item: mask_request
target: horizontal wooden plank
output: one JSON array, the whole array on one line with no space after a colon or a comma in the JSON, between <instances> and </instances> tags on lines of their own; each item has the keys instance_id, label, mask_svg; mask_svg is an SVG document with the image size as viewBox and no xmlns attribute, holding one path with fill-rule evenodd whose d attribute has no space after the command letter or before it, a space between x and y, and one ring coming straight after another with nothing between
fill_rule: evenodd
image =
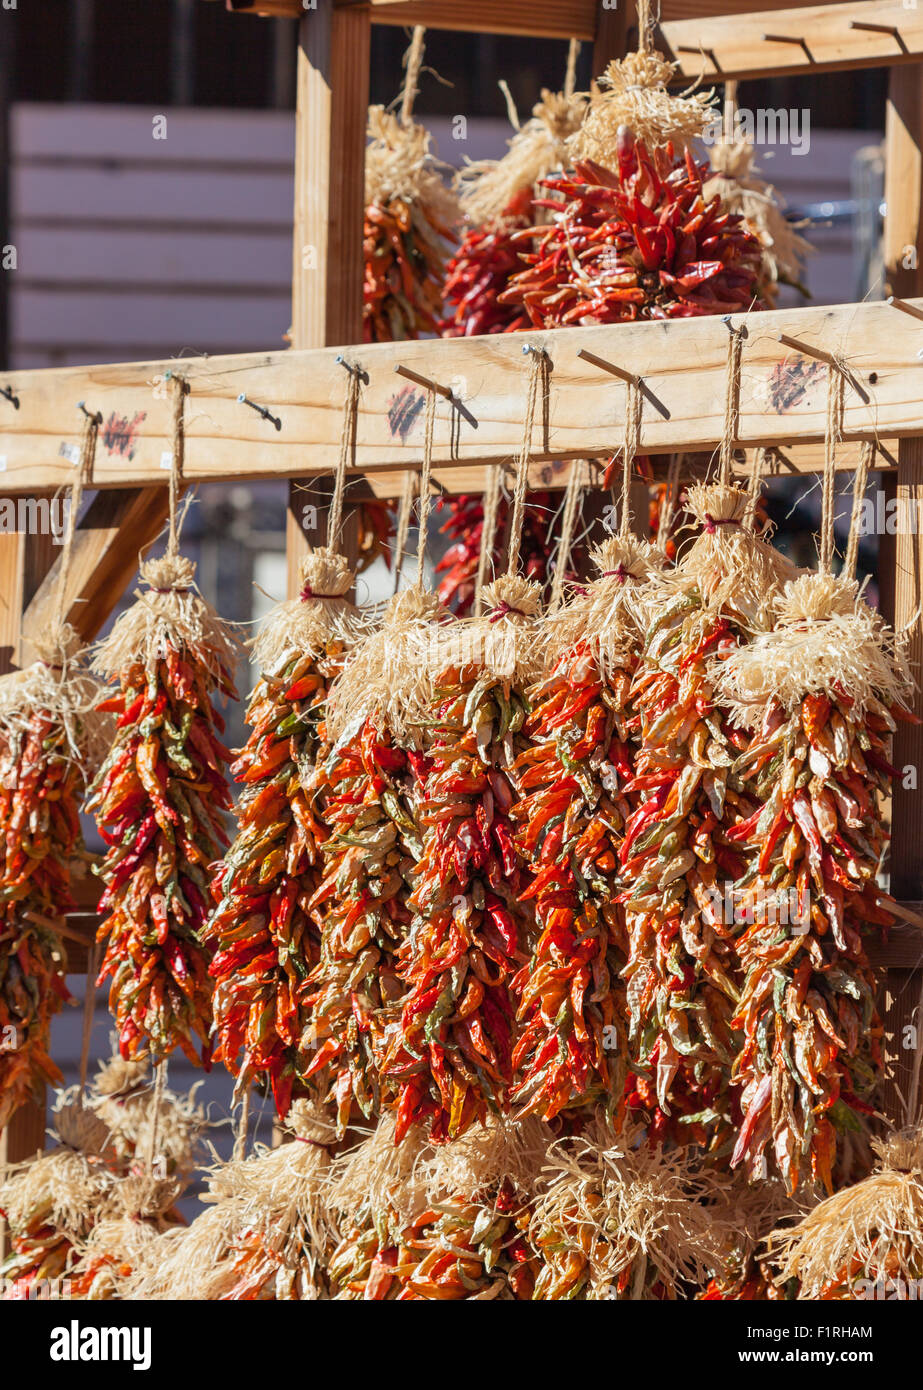
<instances>
[{"instance_id":1,"label":"horizontal wooden plank","mask_svg":"<svg viewBox=\"0 0 923 1390\"><path fill-rule=\"evenodd\" d=\"M372 23L408 26L420 24L430 28L539 37L591 39L595 36L598 0L555 0L549 4L536 4L534 0L466 0L463 5L454 0L359 0L361 4L370 6ZM266 16L300 18L311 8L299 0L227 0L227 8L233 11ZM357 0L333 0L344 8L355 5Z\"/></svg>"},{"instance_id":2,"label":"horizontal wooden plank","mask_svg":"<svg viewBox=\"0 0 923 1390\"><path fill-rule=\"evenodd\" d=\"M100 221L111 218L140 222L180 224L229 222L241 227L282 226L291 219L292 179L291 169L251 170L244 180L237 172L218 169L191 171L182 178L182 196L178 195L176 169L137 169L130 166L64 166L50 179L47 171L33 164L15 164L10 173L10 195L13 219L54 219L64 236L67 222Z\"/></svg>"},{"instance_id":3,"label":"horizontal wooden plank","mask_svg":"<svg viewBox=\"0 0 923 1390\"><path fill-rule=\"evenodd\" d=\"M752 11L754 7L754 0L660 0L659 12L661 20L687 19L702 16L712 17L719 15L727 18ZM775 11L794 7L791 0L761 0L760 7L762 11ZM817 0L795 0L795 7L813 5Z\"/></svg>"},{"instance_id":4,"label":"horizontal wooden plank","mask_svg":"<svg viewBox=\"0 0 923 1390\"><path fill-rule=\"evenodd\" d=\"M899 0L853 0L849 3L825 4L774 11L770 21L762 11L736 15L730 24L727 15L664 21L660 28L663 49L680 64L674 80L684 82L699 77L723 80L847 70L919 62L923 54L923 6L908 8ZM857 25L880 26L872 30Z\"/></svg>"},{"instance_id":5,"label":"horizontal wooden plank","mask_svg":"<svg viewBox=\"0 0 923 1390\"><path fill-rule=\"evenodd\" d=\"M438 402L434 461L437 466L500 462L519 453L528 370L524 344L544 347L552 361L548 439L534 429L534 460L607 456L619 448L626 390L619 381L577 357L582 347L646 380L641 450L650 453L713 448L723 432L728 329L718 317L477 338L360 346L346 351L366 372L357 430L356 472L419 467L422 441L422 391L394 375L398 362L456 390L467 412L451 428L448 403ZM810 444L823 440L826 414L826 366L779 343L779 332L844 357L860 388L846 390L846 438L923 435L923 370L920 319L881 302L753 313L745 317L739 439L742 445ZM334 469L341 432L345 374L335 348L181 360L188 386L186 480L324 474ZM137 485L162 480L161 459L171 435L170 392L163 387L164 372L178 368L174 360L8 373L22 406L16 411L0 402L0 454L5 460L3 487L21 492L58 486L73 477L68 454L80 432L80 400L104 415L94 475L95 486ZM271 412L280 428L237 399L242 393Z\"/></svg>"},{"instance_id":6,"label":"horizontal wooden plank","mask_svg":"<svg viewBox=\"0 0 923 1390\"><path fill-rule=\"evenodd\" d=\"M889 970L916 971L923 969L923 930L910 924L895 927L889 930L887 941L883 940L876 934L867 940L867 949L870 960L876 968ZM909 902L905 906L923 915L923 903Z\"/></svg>"}]
</instances>

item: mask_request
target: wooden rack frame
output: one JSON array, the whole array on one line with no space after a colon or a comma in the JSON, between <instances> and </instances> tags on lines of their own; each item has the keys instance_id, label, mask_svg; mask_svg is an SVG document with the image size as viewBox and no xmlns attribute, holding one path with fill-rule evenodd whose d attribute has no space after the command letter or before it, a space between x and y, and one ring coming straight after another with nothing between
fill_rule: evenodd
<instances>
[{"instance_id":1,"label":"wooden rack frame","mask_svg":"<svg viewBox=\"0 0 923 1390\"><path fill-rule=\"evenodd\" d=\"M299 18L293 261L293 351L8 374L18 405L0 396L0 491L13 495L46 492L72 480L80 400L104 414L92 484L99 489L80 529L67 604L84 638L93 637L125 589L139 548L156 535L166 515L165 458L170 446L168 370L187 379L185 482L272 476L293 479L287 526L290 588L307 544L321 540L324 527L304 535L302 479L323 490L338 443L344 373L331 346L361 340L363 175L371 25L376 22L593 41L594 72L625 51L633 18L630 0L613 9L602 0L465 0L226 0L230 10ZM676 80L741 78L883 66L890 68L886 137L886 268L890 292L911 301L905 311L882 302L734 316L745 329L740 443L780 445L783 467L814 473L821 468L827 368L808 349L833 347L850 365L842 467L854 465L857 440L876 439L888 498L923 506L923 13L890 0L790 7L785 0L766 0L756 14L751 0L662 0L659 44L680 63ZM449 423L450 404L439 401L434 477L445 489L480 490L486 467L507 464L520 446L525 340L545 349L553 363L548 434L534 440L534 478L544 486L564 485L571 457L602 458L618 447L625 387L577 356L578 347L645 378L642 448L650 453L713 448L722 433L727 328L720 320L703 320L343 349L366 373L354 465L373 492L396 495L403 472L420 464L421 421L402 436L388 421L389 403L411 387L394 374L398 362L452 389L469 414ZM46 623L56 554L47 537L0 533L0 669L26 654L24 643ZM910 656L923 669L923 537L918 534L883 537L880 580L884 610L897 626L910 625ZM885 976L888 1027L899 1040L909 1022L923 1027L919 933L906 927L876 954ZM923 894L923 810L918 792L894 786L891 868L893 892L918 911ZM43 1145L44 1108L29 1104L15 1116L2 1137L0 1160L21 1158ZM884 1104L897 1121L915 1111L918 1097L907 1095L913 1054L899 1050ZM923 729L903 727L895 742L895 765L923 768ZM137 420L136 442L130 459L107 445L106 421ZM75 926L91 927L94 898L83 883ZM279 429L237 400L242 391L281 420ZM803 346L804 352L778 343L780 330Z\"/></svg>"}]
</instances>

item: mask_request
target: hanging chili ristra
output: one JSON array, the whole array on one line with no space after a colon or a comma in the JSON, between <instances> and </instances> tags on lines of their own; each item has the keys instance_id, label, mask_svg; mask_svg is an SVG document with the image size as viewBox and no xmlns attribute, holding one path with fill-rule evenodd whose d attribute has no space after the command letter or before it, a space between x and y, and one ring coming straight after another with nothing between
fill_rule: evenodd
<instances>
[{"instance_id":1,"label":"hanging chili ristra","mask_svg":"<svg viewBox=\"0 0 923 1390\"><path fill-rule=\"evenodd\" d=\"M40 1101L46 1083L60 1081L60 1073L48 1054L50 1020L69 996L66 984L66 954L58 926L74 904L71 892L71 865L83 845L78 809L85 786L85 768L96 761L105 723L92 709L99 687L76 658L77 636L69 627L62 627L41 645L42 658L24 671L5 677L0 684L0 1128L30 1096Z\"/></svg>"},{"instance_id":2,"label":"hanging chili ristra","mask_svg":"<svg viewBox=\"0 0 923 1390\"><path fill-rule=\"evenodd\" d=\"M303 561L301 597L278 606L266 619L253 648L263 673L253 692L246 716L252 732L232 771L243 789L237 809L238 832L212 883L216 903L205 933L215 952L209 971L216 982L214 1005L216 1054L237 1077L239 1094L255 1078L269 1081L279 1114L285 1117L293 1095L310 1091L309 1077L316 1059L307 1032L310 1022L310 972L319 959L319 924L310 904L322 877L321 847L328 832L323 813L327 788L323 770L326 701L329 689L359 628L357 611L345 597L354 579L346 560L330 550L312 551Z\"/></svg>"},{"instance_id":3,"label":"hanging chili ristra","mask_svg":"<svg viewBox=\"0 0 923 1390\"><path fill-rule=\"evenodd\" d=\"M225 773L229 751L219 739L225 723L211 702L214 694L237 698L231 677L237 646L227 627L194 591L194 564L170 553L142 566L141 579L150 587L118 621L96 656L95 669L119 681L119 691L99 707L117 715L116 738L87 798L108 848L99 872L105 883L98 939L107 943L98 982L111 977L110 1007L115 1015L122 1057L131 1058L148 1051L159 1060L179 1046L190 1060L198 1062L193 1040L200 1038L203 1064L210 1063L211 985L208 975L209 954L202 933L208 910L210 866L227 844L223 814L231 805Z\"/></svg>"},{"instance_id":4,"label":"hanging chili ristra","mask_svg":"<svg viewBox=\"0 0 923 1390\"><path fill-rule=\"evenodd\" d=\"M524 944L533 920L531 906L519 900L525 884L514 844L510 813L517 796L514 765L527 713L523 677L534 656L530 619L538 607L535 586L509 575L485 592L493 614L448 636L472 657L446 666L436 681L429 773L418 818L424 843L410 905L417 914L400 957L400 971L407 987L400 1028L383 1070L400 1084L397 1133L399 1140L412 1122L431 1116L431 1136L438 1141L456 1137L491 1110L505 1111L512 1077L513 1007L509 992L510 978L525 961Z\"/></svg>"},{"instance_id":5,"label":"hanging chili ristra","mask_svg":"<svg viewBox=\"0 0 923 1390\"><path fill-rule=\"evenodd\" d=\"M416 818L428 766L416 720L426 710L426 688L411 673L423 654L414 650L417 640L425 644L430 625L443 619L436 599L418 587L393 597L380 629L354 648L332 692L328 724L333 745L323 768L329 791L325 815L331 833L324 844L324 876L312 900L312 909L322 917L320 959L311 975L311 1035L316 1054L310 1071L328 1066L341 1134L346 1128L353 1099L366 1119L379 1114L382 1103L381 1066L399 1016L404 989L396 959L413 917L408 902L421 849Z\"/></svg>"},{"instance_id":6,"label":"hanging chili ristra","mask_svg":"<svg viewBox=\"0 0 923 1390\"><path fill-rule=\"evenodd\" d=\"M627 1051L625 990L620 978L628 954L624 910L618 902L620 886L618 851L632 810L623 789L633 780L633 755L639 724L628 700L639 632L626 614L632 590L647 577L652 557L643 545L613 539L600 547L594 558L601 576L560 614L546 620L547 646L562 653L529 697L533 708L523 728L530 745L516 763L521 798L512 811L519 826L516 845L534 875L524 897L534 902L538 933L531 959L514 982L522 1031L512 1062L521 1073L512 1099L549 1120L564 1109L581 1108L602 1100L610 1113L619 1106L624 1088Z\"/></svg>"},{"instance_id":7,"label":"hanging chili ristra","mask_svg":"<svg viewBox=\"0 0 923 1390\"><path fill-rule=\"evenodd\" d=\"M741 525L749 501L744 491L719 485L690 489L688 505L705 529L674 575L665 575L660 596L651 600L651 617L631 695L641 716L641 743L628 793L641 792L643 799L628 821L618 856L629 885L624 894L629 933L628 1004L637 1071L632 1104L651 1113L654 1132L685 1142L701 1142L731 1121L726 1077L735 1053L730 1022L738 995L733 914L728 921L725 888L741 879L747 864L739 844L762 809L733 772L733 761L745 743L715 701L706 670L712 657L729 655L761 617L785 570L785 562Z\"/></svg>"},{"instance_id":8,"label":"hanging chili ristra","mask_svg":"<svg viewBox=\"0 0 923 1390\"><path fill-rule=\"evenodd\" d=\"M741 1090L742 1123L731 1162L745 1162L751 1175L764 1176L764 1151L770 1146L779 1172L794 1191L804 1166L831 1191L837 1131L861 1129L880 1075L883 1027L875 1005L876 981L866 953L862 932L871 924L891 925L895 920L876 878L886 845L880 805L890 793L890 739L910 688L909 676L881 619L858 597L855 583L818 573L790 582L777 604L777 628L731 659L719 680L751 737L736 764L755 789L763 808L743 841L751 861L738 912L747 924L737 940L744 981L735 1022L744 1035L733 1069Z\"/></svg>"}]
</instances>

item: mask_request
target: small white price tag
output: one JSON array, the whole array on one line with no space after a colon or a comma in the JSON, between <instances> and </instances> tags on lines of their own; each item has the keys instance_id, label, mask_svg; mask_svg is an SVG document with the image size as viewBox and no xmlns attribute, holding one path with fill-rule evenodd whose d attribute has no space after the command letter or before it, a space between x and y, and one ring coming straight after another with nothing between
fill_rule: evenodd
<instances>
[{"instance_id":1,"label":"small white price tag","mask_svg":"<svg viewBox=\"0 0 923 1390\"><path fill-rule=\"evenodd\" d=\"M3 472L7 470L7 456L4 454L0 456L0 472Z\"/></svg>"},{"instance_id":2,"label":"small white price tag","mask_svg":"<svg viewBox=\"0 0 923 1390\"><path fill-rule=\"evenodd\" d=\"M78 446L68 441L62 441L59 447L59 455L65 458L74 465L79 464L80 458L80 450Z\"/></svg>"},{"instance_id":3,"label":"small white price tag","mask_svg":"<svg viewBox=\"0 0 923 1390\"><path fill-rule=\"evenodd\" d=\"M173 456L172 451L165 451L161 453L160 460L160 468L164 470L169 470L172 468L173 460Z\"/></svg>"}]
</instances>

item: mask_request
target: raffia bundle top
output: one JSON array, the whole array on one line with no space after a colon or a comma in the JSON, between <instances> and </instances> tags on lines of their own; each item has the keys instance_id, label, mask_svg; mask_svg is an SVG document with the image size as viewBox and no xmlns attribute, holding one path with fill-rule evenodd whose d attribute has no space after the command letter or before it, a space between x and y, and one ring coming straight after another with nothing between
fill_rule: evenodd
<instances>
[{"instance_id":1,"label":"raffia bundle top","mask_svg":"<svg viewBox=\"0 0 923 1390\"><path fill-rule=\"evenodd\" d=\"M254 657L261 670L272 671L292 655L317 655L330 639L351 644L365 629L357 609L346 596L354 581L354 574L344 556L332 549L320 547L310 551L300 565L300 596L276 605L263 622L252 644Z\"/></svg>"},{"instance_id":2,"label":"raffia bundle top","mask_svg":"<svg viewBox=\"0 0 923 1390\"><path fill-rule=\"evenodd\" d=\"M702 529L675 569L656 579L667 593L698 589L705 607L726 609L740 617L744 623L758 627L768 625L771 603L781 585L798 573L792 562L755 534L744 522L752 500L745 489L720 483L694 485L688 489L686 506Z\"/></svg>"},{"instance_id":3,"label":"raffia bundle top","mask_svg":"<svg viewBox=\"0 0 923 1390\"><path fill-rule=\"evenodd\" d=\"M532 117L508 140L508 152L499 161L475 161L467 163L457 177L463 213L472 224L481 224L497 221L518 192L531 188L567 162L567 141L579 130L587 108L588 95L555 93L543 88L540 100L533 109Z\"/></svg>"},{"instance_id":4,"label":"raffia bundle top","mask_svg":"<svg viewBox=\"0 0 923 1390\"><path fill-rule=\"evenodd\" d=\"M12 741L25 736L36 712L43 712L63 728L69 752L88 780L109 747L112 717L98 712L95 707L101 697L102 685L86 666L81 651L81 639L68 623L56 623L46 635L33 639L32 644L38 655L37 661L0 679L0 735Z\"/></svg>"},{"instance_id":5,"label":"raffia bundle top","mask_svg":"<svg viewBox=\"0 0 923 1390\"><path fill-rule=\"evenodd\" d=\"M704 1283L722 1261L734 1231L734 1214L720 1199L729 1179L716 1170L697 1169L687 1150L670 1152L646 1144L637 1130L617 1134L607 1124L597 1121L581 1136L557 1141L549 1151L545 1174L549 1190L537 1202L530 1232L537 1241L550 1229L589 1256L589 1299L607 1298L629 1270L629 1298L642 1298L645 1283L660 1279L671 1292L682 1282Z\"/></svg>"},{"instance_id":6,"label":"raffia bundle top","mask_svg":"<svg viewBox=\"0 0 923 1390\"><path fill-rule=\"evenodd\" d=\"M201 597L195 585L195 563L180 554L167 554L162 557L146 561L140 566L140 577L147 590L135 590L136 602L117 619L109 636L98 645L92 666L93 670L107 677L119 676L130 665L140 661L148 672L172 650L191 650L213 676L218 678L223 670L233 670L239 651L239 644L229 624Z\"/></svg>"},{"instance_id":7,"label":"raffia bundle top","mask_svg":"<svg viewBox=\"0 0 923 1390\"><path fill-rule=\"evenodd\" d=\"M412 587L389 599L381 627L352 649L342 672L333 685L326 710L328 736L335 741L356 721L371 717L386 726L395 737L404 737L420 724L433 695L429 662L420 659L436 624L450 622L450 616L435 596Z\"/></svg>"},{"instance_id":8,"label":"raffia bundle top","mask_svg":"<svg viewBox=\"0 0 923 1390\"><path fill-rule=\"evenodd\" d=\"M913 1280L919 1277L920 1252L923 1247L923 1131L912 1129L871 1141L881 1160L876 1173L820 1202L795 1228L774 1231L769 1243L770 1255L779 1272L776 1281L779 1285L793 1278L799 1281L799 1299L818 1299L829 1285L845 1278L847 1287L855 1276L873 1280Z\"/></svg>"},{"instance_id":9,"label":"raffia bundle top","mask_svg":"<svg viewBox=\"0 0 923 1390\"><path fill-rule=\"evenodd\" d=\"M539 584L515 574L505 574L483 589L484 614L435 631L433 672L437 674L451 665L480 668L482 678L510 679L519 683L529 682L541 672L542 659L537 624L541 592Z\"/></svg>"},{"instance_id":10,"label":"raffia bundle top","mask_svg":"<svg viewBox=\"0 0 923 1390\"><path fill-rule=\"evenodd\" d=\"M569 142L570 157L577 160L589 158L606 167L615 167L618 158L619 130L627 127L652 151L671 141L682 148L701 135L710 117L714 96L713 91L673 94L666 86L677 66L655 51L630 53L623 59L611 62L599 81L582 125Z\"/></svg>"},{"instance_id":11,"label":"raffia bundle top","mask_svg":"<svg viewBox=\"0 0 923 1390\"><path fill-rule=\"evenodd\" d=\"M384 206L392 199L408 202L422 202L429 208L432 219L447 230L455 226L460 217L457 197L443 180L442 167L430 152L430 134L421 124L411 121L406 123L382 106L373 106L369 109L368 124L369 143L365 156L365 205Z\"/></svg>"},{"instance_id":12,"label":"raffia bundle top","mask_svg":"<svg viewBox=\"0 0 923 1390\"><path fill-rule=\"evenodd\" d=\"M770 700L777 700L789 713L799 706L806 694L843 692L855 702L855 714L860 718L870 705L908 703L914 687L904 648L882 617L865 602L855 580L813 572L788 582L774 600L775 627L731 654L717 675L722 701L729 706L734 722L749 727Z\"/></svg>"},{"instance_id":13,"label":"raffia bundle top","mask_svg":"<svg viewBox=\"0 0 923 1390\"><path fill-rule=\"evenodd\" d=\"M652 573L662 567L663 555L649 542L628 535L608 538L591 551L591 559L599 575L585 588L578 587L566 605L546 615L541 626L546 665L552 666L561 653L580 641L590 642L604 674L625 663L636 648L638 634L645 622L647 585Z\"/></svg>"}]
</instances>

